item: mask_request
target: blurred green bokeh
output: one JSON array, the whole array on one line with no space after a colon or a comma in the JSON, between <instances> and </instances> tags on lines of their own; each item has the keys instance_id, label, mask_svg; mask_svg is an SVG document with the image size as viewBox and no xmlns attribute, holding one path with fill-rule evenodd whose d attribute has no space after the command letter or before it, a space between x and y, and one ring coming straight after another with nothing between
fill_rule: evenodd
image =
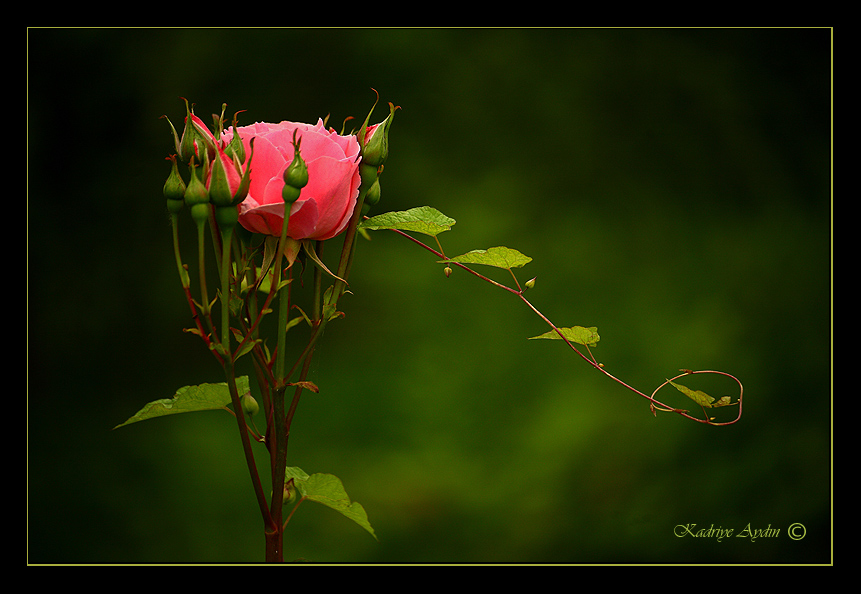
<instances>
[{"instance_id":1,"label":"blurred green bokeh","mask_svg":"<svg viewBox=\"0 0 861 594\"><path fill-rule=\"evenodd\" d=\"M304 503L286 534L287 557L321 562L826 563L831 560L831 368L830 29L30 29L28 33L28 562L35 563L241 562L263 559L262 528L231 416L217 412L162 419L109 431L151 400L171 396L179 386L221 380L220 370L198 340L180 330L190 322L172 258L169 228L161 193L172 145L164 113L181 126L186 96L201 114L244 109L239 122L268 121L364 118L375 97L398 104L379 212L430 204L458 221L441 239L448 254L505 244L534 258L518 278L538 278L528 297L558 325L597 326L602 339L594 354L616 375L647 394L680 368L724 370L745 382L745 414L740 424L711 428L665 413L653 419L646 401L597 373L558 341L527 341L548 328L517 299L458 270L447 280L432 255L393 234L380 232L360 245L342 320L329 326L312 377L322 391L303 397L291 437L290 464L337 475L367 511L381 542L329 509ZM693 538L674 535L677 525L782 530L777 538ZM689 382L716 395L732 393L732 383ZM786 535L793 522L806 526L806 538L795 541Z\"/></svg>"}]
</instances>

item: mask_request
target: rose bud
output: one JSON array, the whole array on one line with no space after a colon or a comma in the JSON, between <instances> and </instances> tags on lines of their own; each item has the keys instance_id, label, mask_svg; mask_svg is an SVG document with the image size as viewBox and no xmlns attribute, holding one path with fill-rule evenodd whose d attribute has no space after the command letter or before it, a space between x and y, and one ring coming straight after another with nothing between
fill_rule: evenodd
<instances>
[{"instance_id":1,"label":"rose bud","mask_svg":"<svg viewBox=\"0 0 861 594\"><path fill-rule=\"evenodd\" d=\"M200 163L207 162L214 157L216 151L215 138L200 118L193 113L193 109L189 108L187 100L186 105L187 115L185 121L185 126L180 143L180 156L184 162L190 162L193 157Z\"/></svg>"},{"instance_id":2,"label":"rose bud","mask_svg":"<svg viewBox=\"0 0 861 594\"><path fill-rule=\"evenodd\" d=\"M368 129L370 133L370 138L366 140L362 152L362 162L372 166L378 168L384 164L388 156L389 151L388 140L389 128L393 120L394 114L397 107L390 103L390 113L383 122Z\"/></svg>"},{"instance_id":3,"label":"rose bud","mask_svg":"<svg viewBox=\"0 0 861 594\"><path fill-rule=\"evenodd\" d=\"M309 180L309 175L307 166L300 153L301 147L301 138L296 139L297 130L293 130L293 140L294 152L293 159L290 164L285 170L283 175L285 184L301 189L307 185Z\"/></svg>"},{"instance_id":4,"label":"rose bud","mask_svg":"<svg viewBox=\"0 0 861 594\"><path fill-rule=\"evenodd\" d=\"M169 212L176 215L182 208L186 186L179 173L177 168L176 155L172 155L166 159L172 161L172 167L171 172L163 187L163 192L166 199Z\"/></svg>"},{"instance_id":5,"label":"rose bud","mask_svg":"<svg viewBox=\"0 0 861 594\"><path fill-rule=\"evenodd\" d=\"M380 198L381 190L379 180L379 178L376 178L371 186L367 191L364 204L370 207L374 206L379 202Z\"/></svg>"},{"instance_id":6,"label":"rose bud","mask_svg":"<svg viewBox=\"0 0 861 594\"><path fill-rule=\"evenodd\" d=\"M190 181L185 191L184 196L185 204L189 206L191 210L192 217L196 222L201 223L205 221L209 214L209 192L203 183L198 180L196 173L196 168L192 167L192 172Z\"/></svg>"}]
</instances>

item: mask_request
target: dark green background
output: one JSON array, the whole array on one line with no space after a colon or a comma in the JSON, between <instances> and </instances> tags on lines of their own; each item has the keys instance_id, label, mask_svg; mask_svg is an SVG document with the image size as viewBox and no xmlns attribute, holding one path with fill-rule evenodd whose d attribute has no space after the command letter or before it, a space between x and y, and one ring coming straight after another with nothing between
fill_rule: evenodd
<instances>
[{"instance_id":1,"label":"dark green background","mask_svg":"<svg viewBox=\"0 0 861 594\"><path fill-rule=\"evenodd\" d=\"M290 463L311 472L335 473L367 510L380 542L341 516L317 504L303 504L287 532L287 557L329 562L830 562L831 479L830 29L167 29L30 29L28 33L27 363L28 387L28 562L37 563L257 561L263 557L263 534L232 416L217 412L162 419L109 431L151 400L170 396L182 385L221 380L220 369L197 339L180 331L191 323L175 271L162 192L172 145L164 113L181 126L186 96L199 114L246 109L239 122L265 121L364 118L374 99L371 87L397 106L379 212L430 204L458 221L440 240L449 254L506 244L534 258L518 278L538 277L531 301L559 326L597 326L602 340L594 352L610 371L647 394L679 368L724 370L745 382L745 415L735 426L714 429L666 413L653 418L645 400L600 375L559 342L526 340L548 328L516 298L458 270L447 280L432 255L388 232L361 243L342 320L329 326L312 377L322 391L304 396L291 437ZM695 539L673 535L678 524L732 528L781 528L778 538ZM707 380L689 385L719 395L731 393L733 384ZM785 532L796 521L808 529L805 539L793 542ZM685 398L661 392L680 407Z\"/></svg>"}]
</instances>

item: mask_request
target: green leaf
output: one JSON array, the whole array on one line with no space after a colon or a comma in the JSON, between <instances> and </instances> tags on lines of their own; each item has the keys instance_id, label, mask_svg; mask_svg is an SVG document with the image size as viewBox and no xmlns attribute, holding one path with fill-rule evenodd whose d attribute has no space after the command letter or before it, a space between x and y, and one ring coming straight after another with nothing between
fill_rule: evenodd
<instances>
[{"instance_id":1,"label":"green leaf","mask_svg":"<svg viewBox=\"0 0 861 594\"><path fill-rule=\"evenodd\" d=\"M334 285L331 285L325 290L323 300L322 317L328 321L331 321L344 315L343 312L339 312L337 309L337 303L333 303L334 299ZM309 324L313 324L312 323L309 319Z\"/></svg>"},{"instance_id":2,"label":"green leaf","mask_svg":"<svg viewBox=\"0 0 861 594\"><path fill-rule=\"evenodd\" d=\"M700 390L693 391L685 386L668 380L670 384L674 386L679 391L687 396L702 406L708 408L713 408L727 406L733 404L729 396L722 397L715 403L715 399L706 393Z\"/></svg>"},{"instance_id":3,"label":"green leaf","mask_svg":"<svg viewBox=\"0 0 861 594\"><path fill-rule=\"evenodd\" d=\"M479 264L493 266L498 268L509 269L516 267L521 267L530 262L532 258L525 255L516 250L505 247L493 247L486 250L474 250L447 260L440 261L439 263L447 263L452 262L464 264Z\"/></svg>"},{"instance_id":4,"label":"green leaf","mask_svg":"<svg viewBox=\"0 0 861 594\"><path fill-rule=\"evenodd\" d=\"M180 388L172 398L162 399L151 402L146 405L133 416L123 423L117 425L114 429L137 422L150 419L174 414L199 411L222 409L232 402L229 389L226 383L218 383L216 384L203 384L195 386L187 386ZM250 392L248 376L240 376L236 381L240 396Z\"/></svg>"},{"instance_id":5,"label":"green leaf","mask_svg":"<svg viewBox=\"0 0 861 594\"><path fill-rule=\"evenodd\" d=\"M442 232L449 230L457 222L433 208L425 206L410 209L406 211L399 211L380 214L362 222L359 227L370 230L391 229L418 232L426 235L435 236Z\"/></svg>"},{"instance_id":6,"label":"green leaf","mask_svg":"<svg viewBox=\"0 0 861 594\"><path fill-rule=\"evenodd\" d=\"M557 328L569 341L588 346L596 346L600 338L597 332L597 327L590 327L588 328L577 326L569 328ZM531 339L562 339L555 329L541 335L529 338Z\"/></svg>"},{"instance_id":7,"label":"green leaf","mask_svg":"<svg viewBox=\"0 0 861 594\"><path fill-rule=\"evenodd\" d=\"M330 474L318 473L309 475L297 467L287 467L285 476L287 480L292 479L297 490L302 497L325 505L335 510L356 523L370 533L376 539L375 533L368 520L367 515L362 505L357 502L352 502L345 491L341 480Z\"/></svg>"}]
</instances>

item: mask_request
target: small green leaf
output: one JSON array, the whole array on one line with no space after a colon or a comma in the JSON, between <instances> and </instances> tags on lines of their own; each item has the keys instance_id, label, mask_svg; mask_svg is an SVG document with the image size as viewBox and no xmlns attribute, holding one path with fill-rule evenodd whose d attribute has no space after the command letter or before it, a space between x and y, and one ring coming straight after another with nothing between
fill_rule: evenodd
<instances>
[{"instance_id":1,"label":"small green leaf","mask_svg":"<svg viewBox=\"0 0 861 594\"><path fill-rule=\"evenodd\" d=\"M209 410L217 410L225 407L232 402L229 389L226 383L219 383L215 384L203 384L195 386L187 386L180 388L172 398L162 399L151 402L146 405L133 416L123 423L118 425L113 429L140 421L163 416L181 413ZM248 376L240 376L236 381L240 396L250 392Z\"/></svg>"},{"instance_id":2,"label":"small green leaf","mask_svg":"<svg viewBox=\"0 0 861 594\"><path fill-rule=\"evenodd\" d=\"M708 408L713 408L727 406L733 404L729 396L721 397L716 403L713 397L700 390L695 391L690 389L685 386L668 380L670 384L674 386L678 390L702 406Z\"/></svg>"},{"instance_id":3,"label":"small green leaf","mask_svg":"<svg viewBox=\"0 0 861 594\"><path fill-rule=\"evenodd\" d=\"M567 340L587 346L596 346L600 338L597 332L597 327L590 327L588 328L577 326L569 328L557 328ZM541 335L529 338L531 339L562 339L555 329Z\"/></svg>"},{"instance_id":4,"label":"small green leaf","mask_svg":"<svg viewBox=\"0 0 861 594\"><path fill-rule=\"evenodd\" d=\"M260 339L253 339L245 343L240 351L236 355L235 360L237 360L244 355L252 351L255 346L264 342ZM240 338L239 340L240 344L244 338Z\"/></svg>"},{"instance_id":5,"label":"small green leaf","mask_svg":"<svg viewBox=\"0 0 861 594\"><path fill-rule=\"evenodd\" d=\"M440 261L440 263L445 263L452 262L464 264L479 264L493 266L498 268L509 269L517 267L521 267L530 262L532 258L525 255L516 250L500 246L502 247L493 247L486 250L474 250L447 260Z\"/></svg>"},{"instance_id":6,"label":"small green leaf","mask_svg":"<svg viewBox=\"0 0 861 594\"><path fill-rule=\"evenodd\" d=\"M406 211L401 211L385 213L375 216L361 223L360 229L376 230L385 229L393 229L416 232L431 236L435 236L442 232L449 230L457 222L433 208L425 206L410 209Z\"/></svg>"},{"instance_id":7,"label":"small green leaf","mask_svg":"<svg viewBox=\"0 0 861 594\"><path fill-rule=\"evenodd\" d=\"M288 330L293 327L304 321L308 322L308 318L304 314L294 318L288 321L286 328Z\"/></svg>"},{"instance_id":8,"label":"small green leaf","mask_svg":"<svg viewBox=\"0 0 861 594\"><path fill-rule=\"evenodd\" d=\"M375 533L369 522L365 511L361 504L351 501L344 489L342 482L335 475L320 473L309 475L297 467L287 467L285 476L287 480L293 478L295 486L302 497L325 505L335 510L356 523L370 533L376 539Z\"/></svg>"},{"instance_id":9,"label":"small green leaf","mask_svg":"<svg viewBox=\"0 0 861 594\"><path fill-rule=\"evenodd\" d=\"M323 305L321 314L323 319L330 321L344 316L343 312L339 312L337 309L337 303L334 303L335 299L334 285L330 285L326 290L323 297ZM309 319L309 324L313 324Z\"/></svg>"},{"instance_id":10,"label":"small green leaf","mask_svg":"<svg viewBox=\"0 0 861 594\"><path fill-rule=\"evenodd\" d=\"M712 408L732 405L731 398L730 396L723 396L716 402L712 404Z\"/></svg>"}]
</instances>

